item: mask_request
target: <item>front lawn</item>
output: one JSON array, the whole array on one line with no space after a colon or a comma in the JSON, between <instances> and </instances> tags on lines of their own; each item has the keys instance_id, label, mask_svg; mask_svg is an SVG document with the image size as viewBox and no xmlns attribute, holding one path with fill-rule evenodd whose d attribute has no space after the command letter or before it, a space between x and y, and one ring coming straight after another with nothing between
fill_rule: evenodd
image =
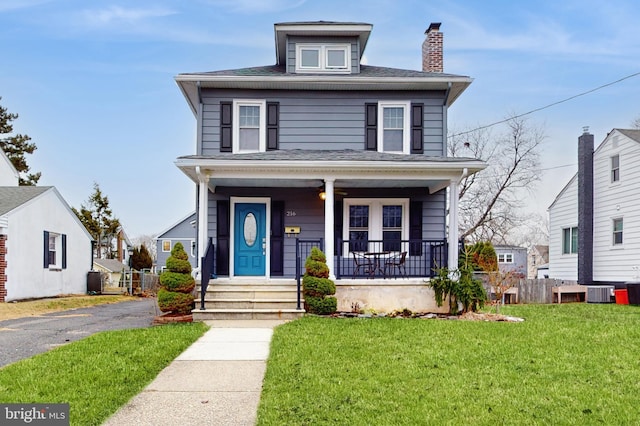
<instances>
[{"instance_id":1,"label":"front lawn","mask_svg":"<svg viewBox=\"0 0 640 426\"><path fill-rule=\"evenodd\" d=\"M640 395L640 306L584 304L524 305L503 308L501 313L526 318L524 323L483 322L431 319L339 319L308 317L278 327L274 332L258 415L258 425L294 425L343 424L355 425L482 424L633 424L638 421L638 406Z\"/></svg>"},{"instance_id":2,"label":"front lawn","mask_svg":"<svg viewBox=\"0 0 640 426\"><path fill-rule=\"evenodd\" d=\"M4 403L70 403L70 425L99 425L153 380L161 370L205 332L208 327L202 323L173 324L147 328L103 332L18 362L0 369L0 401Z\"/></svg>"}]
</instances>

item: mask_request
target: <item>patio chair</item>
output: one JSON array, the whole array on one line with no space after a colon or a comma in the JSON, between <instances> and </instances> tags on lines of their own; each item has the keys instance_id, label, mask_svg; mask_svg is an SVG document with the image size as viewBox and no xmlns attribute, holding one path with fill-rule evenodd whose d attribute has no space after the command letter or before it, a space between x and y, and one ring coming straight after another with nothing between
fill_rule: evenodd
<instances>
[{"instance_id":1,"label":"patio chair","mask_svg":"<svg viewBox=\"0 0 640 426\"><path fill-rule=\"evenodd\" d=\"M354 268L352 278L353 279L359 274L365 274L371 276L374 270L373 265L370 258L361 253L352 252L354 264Z\"/></svg>"},{"instance_id":2,"label":"patio chair","mask_svg":"<svg viewBox=\"0 0 640 426\"><path fill-rule=\"evenodd\" d=\"M389 272L393 272L393 277L397 278L398 273L402 277L407 278L405 265L407 253L408 252L404 251L399 256L395 256L390 258L385 261L384 268L384 277L391 275L386 272L389 270Z\"/></svg>"}]
</instances>

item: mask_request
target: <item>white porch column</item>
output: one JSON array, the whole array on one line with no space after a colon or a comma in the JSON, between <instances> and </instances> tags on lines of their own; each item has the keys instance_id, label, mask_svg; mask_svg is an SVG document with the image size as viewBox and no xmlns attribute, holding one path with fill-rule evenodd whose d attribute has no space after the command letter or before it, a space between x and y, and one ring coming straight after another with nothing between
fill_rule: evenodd
<instances>
[{"instance_id":1,"label":"white porch column","mask_svg":"<svg viewBox=\"0 0 640 426\"><path fill-rule=\"evenodd\" d=\"M458 226L458 180L451 180L449 187L449 217L448 240L448 267L450 271L458 268L458 241L459 237Z\"/></svg>"},{"instance_id":2,"label":"white porch column","mask_svg":"<svg viewBox=\"0 0 640 426\"><path fill-rule=\"evenodd\" d=\"M327 260L327 264L329 268L329 279L335 279L334 250L334 179L325 179L325 238L325 253Z\"/></svg>"},{"instance_id":3,"label":"white porch column","mask_svg":"<svg viewBox=\"0 0 640 426\"><path fill-rule=\"evenodd\" d=\"M205 253L207 247L208 237L208 176L198 173L199 179L199 185L198 222L198 270L202 270L201 260Z\"/></svg>"}]
</instances>

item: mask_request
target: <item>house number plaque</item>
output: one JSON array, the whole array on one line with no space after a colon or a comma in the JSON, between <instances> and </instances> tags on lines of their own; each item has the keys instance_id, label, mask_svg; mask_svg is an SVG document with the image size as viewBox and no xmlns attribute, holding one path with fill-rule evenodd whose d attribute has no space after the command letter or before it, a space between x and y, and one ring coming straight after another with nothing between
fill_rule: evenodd
<instances>
[{"instance_id":1,"label":"house number plaque","mask_svg":"<svg viewBox=\"0 0 640 426\"><path fill-rule=\"evenodd\" d=\"M295 211L291 210L287 210L286 212L286 216L289 217L293 217L297 216L297 213Z\"/></svg>"}]
</instances>

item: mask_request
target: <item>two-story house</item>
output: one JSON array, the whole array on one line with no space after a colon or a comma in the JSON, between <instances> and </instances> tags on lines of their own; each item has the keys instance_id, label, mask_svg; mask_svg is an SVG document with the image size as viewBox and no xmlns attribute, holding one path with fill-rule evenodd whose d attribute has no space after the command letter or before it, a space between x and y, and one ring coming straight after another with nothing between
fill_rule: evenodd
<instances>
[{"instance_id":1,"label":"two-story house","mask_svg":"<svg viewBox=\"0 0 640 426\"><path fill-rule=\"evenodd\" d=\"M640 264L640 198L639 194L640 182L640 130L626 129L613 129L594 151L594 136L585 131L578 139L578 172L560 192L549 208L550 239L549 252L549 277L572 280L584 285L613 285L622 289L627 281L638 280Z\"/></svg>"},{"instance_id":2,"label":"two-story house","mask_svg":"<svg viewBox=\"0 0 640 426\"><path fill-rule=\"evenodd\" d=\"M422 48L423 69L419 71L364 65L362 59L373 26L366 23L317 21L274 24L276 65L177 75L176 81L197 121L196 154L179 157L175 164L197 185L197 250L202 258L210 240L215 248L214 288L221 288L222 283L248 286L291 282L296 276L307 252L300 254L301 241L317 241L326 254L331 278L336 279L339 310L350 310L352 305L381 310L403 308L437 311L433 297L424 284L435 267L458 264L458 184L463 177L480 171L487 165L478 159L446 157L447 114L449 108L473 80L469 77L443 73L441 24L430 24Z\"/></svg>"}]
</instances>

